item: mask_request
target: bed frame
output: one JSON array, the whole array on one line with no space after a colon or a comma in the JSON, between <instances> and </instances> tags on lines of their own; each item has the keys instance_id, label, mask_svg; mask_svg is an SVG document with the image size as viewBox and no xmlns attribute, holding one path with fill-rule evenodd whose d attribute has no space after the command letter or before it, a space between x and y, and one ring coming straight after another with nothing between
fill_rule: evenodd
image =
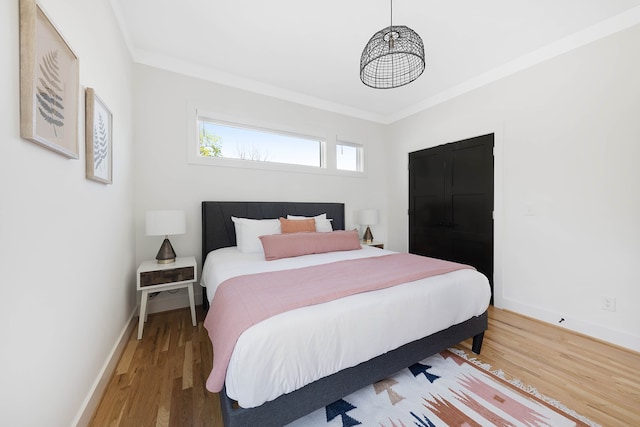
<instances>
[{"instance_id":1,"label":"bed frame","mask_svg":"<svg viewBox=\"0 0 640 427\"><path fill-rule=\"evenodd\" d=\"M412 342L360 364L320 379L298 390L281 396L256 408L240 408L227 396L225 387L219 394L224 427L258 426L265 427L280 427L318 409L328 405L361 388L381 380L432 355L473 337L472 351L480 354L484 333L488 325L488 316L486 312L481 315L421 339ZM344 204L340 203L255 202L230 202L202 201L202 261L209 252L216 249L236 245L235 231L231 216L259 219L284 217L288 214L303 216L313 216L325 213L331 218L334 230L344 230ZM203 289L203 304L208 310L208 300L206 296L206 289Z\"/></svg>"}]
</instances>

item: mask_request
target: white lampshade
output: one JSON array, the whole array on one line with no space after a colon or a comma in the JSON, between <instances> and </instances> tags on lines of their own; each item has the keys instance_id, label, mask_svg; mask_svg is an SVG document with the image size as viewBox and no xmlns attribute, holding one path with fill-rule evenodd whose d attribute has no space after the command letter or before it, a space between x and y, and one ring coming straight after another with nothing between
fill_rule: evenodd
<instances>
[{"instance_id":1,"label":"white lampshade","mask_svg":"<svg viewBox=\"0 0 640 427\"><path fill-rule=\"evenodd\" d=\"M358 212L358 220L360 225L374 225L378 223L378 209L365 209Z\"/></svg>"},{"instance_id":2,"label":"white lampshade","mask_svg":"<svg viewBox=\"0 0 640 427\"><path fill-rule=\"evenodd\" d=\"M152 236L161 235L174 235L186 233L186 220L184 211L174 210L166 210L164 211L148 211L146 214L146 235Z\"/></svg>"}]
</instances>

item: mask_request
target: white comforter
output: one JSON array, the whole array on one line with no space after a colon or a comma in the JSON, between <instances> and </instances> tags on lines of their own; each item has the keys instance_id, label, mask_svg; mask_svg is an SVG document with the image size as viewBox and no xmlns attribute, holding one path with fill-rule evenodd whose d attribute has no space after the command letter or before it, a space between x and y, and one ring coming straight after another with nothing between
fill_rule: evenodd
<instances>
[{"instance_id":1,"label":"white comforter","mask_svg":"<svg viewBox=\"0 0 640 427\"><path fill-rule=\"evenodd\" d=\"M228 396L246 408L258 406L281 395L298 389L318 379L363 362L400 346L481 314L487 309L490 298L490 288L487 278L477 271L465 269L377 291L358 294L322 304L298 309L272 317L246 330L238 340L228 368L225 383ZM216 287L225 280L234 276L315 265L343 260L385 255L393 252L365 246L360 250L337 252L266 261L262 253L240 253L235 247L219 249L208 254L203 270L201 284L206 287L209 301L214 297Z\"/></svg>"}]
</instances>

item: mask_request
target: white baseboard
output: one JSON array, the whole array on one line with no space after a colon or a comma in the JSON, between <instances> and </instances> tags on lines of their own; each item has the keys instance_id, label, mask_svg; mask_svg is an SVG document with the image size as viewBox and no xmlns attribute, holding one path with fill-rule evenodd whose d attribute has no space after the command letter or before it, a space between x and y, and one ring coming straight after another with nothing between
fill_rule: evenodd
<instances>
[{"instance_id":1,"label":"white baseboard","mask_svg":"<svg viewBox=\"0 0 640 427\"><path fill-rule=\"evenodd\" d=\"M496 307L505 309L533 318L568 329L599 340L603 341L638 352L640 352L640 337L632 335L628 333L611 329L592 323L536 307L520 303L506 298L502 298L499 306L496 300ZM565 319L561 322L560 323L560 319Z\"/></svg>"},{"instance_id":2,"label":"white baseboard","mask_svg":"<svg viewBox=\"0 0 640 427\"><path fill-rule=\"evenodd\" d=\"M126 326L122 331L117 342L116 342L88 395L81 407L72 424L77 427L84 427L88 426L96 410L129 340L132 332L137 327L138 321L139 306L136 307L131 314ZM182 289L174 294L163 292L148 302L148 312L153 313L177 309L190 306L186 289ZM202 299L202 292L200 286L194 286L194 297L197 306Z\"/></svg>"},{"instance_id":3,"label":"white baseboard","mask_svg":"<svg viewBox=\"0 0 640 427\"><path fill-rule=\"evenodd\" d=\"M89 393L72 424L77 427L84 427L88 426L95 412L122 355L133 330L136 327L138 318L138 308L136 307L130 316L129 320L124 328L115 344Z\"/></svg>"}]
</instances>

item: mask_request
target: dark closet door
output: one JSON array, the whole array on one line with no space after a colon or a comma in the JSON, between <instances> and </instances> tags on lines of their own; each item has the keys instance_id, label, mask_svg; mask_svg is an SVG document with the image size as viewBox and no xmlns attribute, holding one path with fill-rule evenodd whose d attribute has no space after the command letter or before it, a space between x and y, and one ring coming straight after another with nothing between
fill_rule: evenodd
<instances>
[{"instance_id":1,"label":"dark closet door","mask_svg":"<svg viewBox=\"0 0 640 427\"><path fill-rule=\"evenodd\" d=\"M409 153L409 252L469 264L487 276L493 287L493 244L494 166L493 157L494 135L490 134L436 147Z\"/></svg>"}]
</instances>

